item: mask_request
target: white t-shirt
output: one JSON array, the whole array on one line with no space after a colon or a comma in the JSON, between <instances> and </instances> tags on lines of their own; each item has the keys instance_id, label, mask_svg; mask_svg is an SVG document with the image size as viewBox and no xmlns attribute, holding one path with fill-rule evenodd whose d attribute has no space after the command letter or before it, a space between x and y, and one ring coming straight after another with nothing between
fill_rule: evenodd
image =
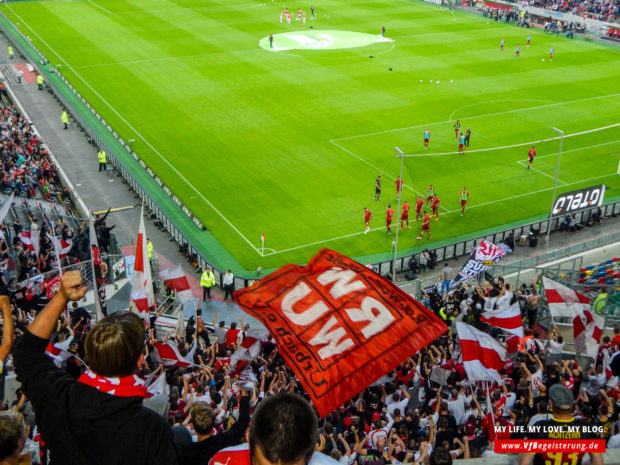
<instances>
[{"instance_id":1,"label":"white t-shirt","mask_svg":"<svg viewBox=\"0 0 620 465\"><path fill-rule=\"evenodd\" d=\"M452 399L447 401L449 411L454 415L457 425L463 424L465 420L464 418L465 412L465 397L463 394L459 394L457 399Z\"/></svg>"},{"instance_id":2,"label":"white t-shirt","mask_svg":"<svg viewBox=\"0 0 620 465\"><path fill-rule=\"evenodd\" d=\"M549 354L561 354L565 345L565 343L560 343L556 341L550 339L549 344Z\"/></svg>"},{"instance_id":3,"label":"white t-shirt","mask_svg":"<svg viewBox=\"0 0 620 465\"><path fill-rule=\"evenodd\" d=\"M398 408L403 416L404 416L406 412L406 408L409 402L409 399L405 397L405 398L397 402L393 402L386 407L390 416L394 416L394 410Z\"/></svg>"},{"instance_id":4,"label":"white t-shirt","mask_svg":"<svg viewBox=\"0 0 620 465\"><path fill-rule=\"evenodd\" d=\"M506 398L506 409L505 407L506 416L508 416L507 413L508 412L513 410L517 397L515 393L514 392L510 392L505 396Z\"/></svg>"},{"instance_id":5,"label":"white t-shirt","mask_svg":"<svg viewBox=\"0 0 620 465\"><path fill-rule=\"evenodd\" d=\"M532 393L533 397L538 397L540 393L539 388L543 383L542 373L541 370L537 370L536 372L532 374L532 380L531 378L532 388Z\"/></svg>"}]
</instances>

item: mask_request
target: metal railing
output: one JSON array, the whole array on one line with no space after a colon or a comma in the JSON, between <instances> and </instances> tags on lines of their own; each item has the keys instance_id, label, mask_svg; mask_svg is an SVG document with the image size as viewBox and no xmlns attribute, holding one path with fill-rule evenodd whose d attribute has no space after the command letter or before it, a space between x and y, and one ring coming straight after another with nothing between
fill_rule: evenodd
<instances>
[{"instance_id":1,"label":"metal railing","mask_svg":"<svg viewBox=\"0 0 620 465\"><path fill-rule=\"evenodd\" d=\"M123 140L112 128L79 93L63 75L53 67L46 71L43 67L49 64L48 60L31 42L4 14L0 12L7 22L12 25L12 30L19 34L41 60L33 65L45 74L54 73L63 81L66 90L71 91L116 140L116 148L105 143L100 132L86 121L74 107L64 93L52 80L48 80L47 84L54 95L97 146L104 148L111 164L118 173L130 186L142 200L147 208L163 227L180 246L187 247L186 256L194 258L198 271L209 266L213 269L217 281L222 285L223 276L226 270L218 268L208 261L177 224L172 220L167 212L149 193L149 189L142 185L131 170L120 161L118 150L125 150L124 156L128 155L135 159L150 176L154 176L153 172L138 156L132 149L129 143ZM437 261L468 255L480 240L486 239L494 243L506 238L512 232L516 238L529 232L531 227L537 228L541 234L546 233L549 222L548 218L543 220L461 241L432 249L437 253ZM374 264L380 274L397 274L409 270L408 263L412 256L417 259L421 251ZM620 213L620 202L615 202L602 207L603 211L602 218ZM260 276L235 276L235 288L246 287ZM8 41L26 57L29 52L13 39L10 32L3 27ZM560 218L554 218L551 222L551 231L557 231L560 222ZM585 212L578 212L576 221L580 222ZM166 195L171 195L167 187L161 186ZM153 177L154 181L161 185L159 178Z\"/></svg>"},{"instance_id":2,"label":"metal railing","mask_svg":"<svg viewBox=\"0 0 620 465\"><path fill-rule=\"evenodd\" d=\"M527 236L532 228L537 230L539 238L546 234L550 221L546 217L544 220L528 223L522 225L488 234L460 241L456 241L451 244L434 248L431 246L426 250L433 251L437 254L437 262L453 259L469 255L481 240L485 239L495 244L505 239L512 233L517 242L522 235ZM412 257L418 262L422 251L396 258L394 270L391 258L373 265L379 274L383 275L388 274L393 275L410 271L409 262ZM620 214L620 200L606 205L601 206L602 213L601 218L611 217ZM581 243L574 246L567 247L571 254L578 253L598 244ZM576 213L576 220L579 224L589 219L591 215L591 209ZM563 218L559 217L551 220L551 232L557 232ZM603 240L607 243L620 238L620 232L610 237L596 239L592 242L599 241L599 246ZM541 263L549 258L543 259L542 255L539 257L533 257L532 260ZM555 253L565 256L564 251Z\"/></svg>"}]
</instances>

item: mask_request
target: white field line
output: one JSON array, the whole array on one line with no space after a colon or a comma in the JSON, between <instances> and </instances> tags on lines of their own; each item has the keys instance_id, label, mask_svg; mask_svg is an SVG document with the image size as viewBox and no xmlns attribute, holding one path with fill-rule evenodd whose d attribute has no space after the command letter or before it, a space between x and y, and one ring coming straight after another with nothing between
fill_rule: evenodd
<instances>
[{"instance_id":1,"label":"white field line","mask_svg":"<svg viewBox=\"0 0 620 465\"><path fill-rule=\"evenodd\" d=\"M397 179L390 174L379 168L353 152L343 147L337 143L330 139L330 143L331 143L350 155L369 166L376 170L383 175L395 181ZM416 194L420 196L425 197L423 194L414 189L406 183L403 183L403 187L410 190ZM446 208L440 204L440 208L441 208L447 212L447 208Z\"/></svg>"},{"instance_id":2,"label":"white field line","mask_svg":"<svg viewBox=\"0 0 620 465\"><path fill-rule=\"evenodd\" d=\"M473 150L469 150L465 153L469 154L473 153L486 152L496 150L500 150L517 147L532 145L561 139L561 136L533 141L526 142L504 146L479 149ZM567 138L582 135L595 132L620 126L620 123L616 123L610 125L592 129L570 134L566 134L562 137ZM444 152L440 153L433 153L405 154L404 157L432 157L437 156L458 155L460 152Z\"/></svg>"},{"instance_id":3,"label":"white field line","mask_svg":"<svg viewBox=\"0 0 620 465\"><path fill-rule=\"evenodd\" d=\"M588 146L587 147L564 150L562 152L563 155L567 153L586 149L595 148L608 145L620 143L620 140L616 140L612 141L599 144ZM537 156L536 155L536 159L538 159L550 157L557 157L558 153L552 153L552 154Z\"/></svg>"},{"instance_id":4,"label":"white field line","mask_svg":"<svg viewBox=\"0 0 620 465\"><path fill-rule=\"evenodd\" d=\"M530 166L530 170L538 173L549 178L554 180L555 176L550 175L537 169L532 166L531 168ZM520 160L516 163L524 167L526 167L527 163L526 161ZM558 182L563 184L564 185L568 184L567 183L558 178Z\"/></svg>"},{"instance_id":5,"label":"white field line","mask_svg":"<svg viewBox=\"0 0 620 465\"><path fill-rule=\"evenodd\" d=\"M604 146L614 144L619 144L620 140L616 140L614 141L608 142L584 147L566 150L563 150L563 155L567 153ZM543 172L537 169L532 166L530 169L552 179L555 179L555 177L549 174ZM552 157L556 157L559 155L555 153L547 155L536 156L536 159L543 158ZM525 167L528 162L524 160L520 160L516 162ZM558 181L564 185L566 185L566 182L558 178Z\"/></svg>"},{"instance_id":6,"label":"white field line","mask_svg":"<svg viewBox=\"0 0 620 465\"><path fill-rule=\"evenodd\" d=\"M265 254L265 256L278 254L292 251L317 245L328 242L335 241L359 235L363 235L363 231L319 241L285 249L274 252L269 254ZM552 187L504 198L475 205L468 205L466 209L470 209L484 206L502 202L543 192L552 190L554 188ZM581 180L570 183L566 183L566 186L603 178L618 174L615 172L609 174ZM461 212L461 208L447 211L444 215ZM385 227L380 227L378 228L372 228L370 231L385 230Z\"/></svg>"},{"instance_id":7,"label":"white field line","mask_svg":"<svg viewBox=\"0 0 620 465\"><path fill-rule=\"evenodd\" d=\"M460 107L453 111L448 118L449 122L454 120L454 116L459 112L467 108L474 106L478 106L490 103L507 102L543 102L558 103L552 100L534 99L498 99L494 100L490 100L477 103L468 104Z\"/></svg>"},{"instance_id":8,"label":"white field line","mask_svg":"<svg viewBox=\"0 0 620 465\"><path fill-rule=\"evenodd\" d=\"M260 255L260 250L249 241L210 201L181 173L136 129L106 100L68 63L32 28L17 14L16 14L7 3L7 6L18 19L50 50L89 88L93 93L115 113L139 138L143 140L146 145L165 162L176 175L181 179L215 212L251 247Z\"/></svg>"},{"instance_id":9,"label":"white field line","mask_svg":"<svg viewBox=\"0 0 620 465\"><path fill-rule=\"evenodd\" d=\"M115 15L105 8L97 4L91 0L86 0L87 2L103 11L107 14L111 16L112 16Z\"/></svg>"},{"instance_id":10,"label":"white field line","mask_svg":"<svg viewBox=\"0 0 620 465\"><path fill-rule=\"evenodd\" d=\"M612 97L619 96L620 93L580 99L537 106L510 110L499 112L473 116L463 117L459 119L469 119L467 120L482 118L519 112L542 108L564 105L575 103ZM429 123L406 127L396 128L380 131L367 133L333 139L334 141L338 141L359 138L374 135L378 135L393 132L404 131L429 126L451 123L454 120L448 120L439 122Z\"/></svg>"}]
</instances>

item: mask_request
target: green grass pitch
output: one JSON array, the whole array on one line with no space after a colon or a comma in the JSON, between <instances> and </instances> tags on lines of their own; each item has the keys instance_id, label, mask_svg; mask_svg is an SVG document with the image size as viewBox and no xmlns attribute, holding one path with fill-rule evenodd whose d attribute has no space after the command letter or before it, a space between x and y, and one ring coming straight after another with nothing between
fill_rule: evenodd
<instances>
[{"instance_id":1,"label":"green grass pitch","mask_svg":"<svg viewBox=\"0 0 620 465\"><path fill-rule=\"evenodd\" d=\"M545 34L536 28L527 30L411 0L361 1L320 0L314 3L317 19L309 20L311 2L285 4L294 12L291 26L279 22L283 1L241 0L72 0L9 3L1 8L62 72L124 139L135 139L134 148L246 269L269 268L292 262L305 263L318 248L329 247L354 257L389 255L393 238L383 231L386 204L396 205L394 180L400 166L393 147L421 156L404 159L405 198L411 202L433 182L443 204L439 221L432 221L432 240L416 241L419 223L399 236L399 249L404 253L456 237L545 214L549 212L558 141L538 144L533 170L526 170L527 146L457 155L433 155L457 150L451 123L457 119L472 131L470 150L511 145L553 137L552 125L572 134L620 122L620 59L618 48ZM564 140L559 192L605 183L608 198L619 194L620 126ZM347 31L377 35L384 24L391 42L378 42L358 48L268 51L258 43L270 34L293 33L303 37L308 30ZM472 195L468 211L461 218L457 193L465 185ZM373 212L372 232L363 236L363 209L367 205ZM379 202L373 201L375 177L382 172L384 194ZM430 148L423 150L423 128L431 129ZM298 7L307 10L306 26L295 19ZM266 235L265 256L260 256L262 233ZM521 44L521 59L513 58L516 44ZM556 47L555 60L549 61L549 46ZM525 48L526 33L532 33L532 46ZM500 52L500 39L506 39L506 50Z\"/></svg>"}]
</instances>

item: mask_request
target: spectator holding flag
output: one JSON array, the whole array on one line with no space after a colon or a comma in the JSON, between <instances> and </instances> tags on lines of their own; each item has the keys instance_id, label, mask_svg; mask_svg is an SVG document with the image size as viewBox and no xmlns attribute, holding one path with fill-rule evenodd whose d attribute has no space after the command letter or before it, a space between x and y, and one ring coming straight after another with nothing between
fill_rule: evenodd
<instances>
[{"instance_id":1,"label":"spectator holding flag","mask_svg":"<svg viewBox=\"0 0 620 465\"><path fill-rule=\"evenodd\" d=\"M34 409L41 436L51 453L52 463L73 464L144 464L173 465L178 463L170 429L165 420L155 412L141 405L147 394L145 383L134 375L144 362L145 330L143 322L136 314L124 312L114 313L99 321L88 334L85 345L89 369L77 380L59 370L45 354L45 349L54 330L58 319L68 302L81 300L87 291L79 271L69 271L62 276L58 292L25 331L15 349L14 357L17 374Z\"/></svg>"}]
</instances>

